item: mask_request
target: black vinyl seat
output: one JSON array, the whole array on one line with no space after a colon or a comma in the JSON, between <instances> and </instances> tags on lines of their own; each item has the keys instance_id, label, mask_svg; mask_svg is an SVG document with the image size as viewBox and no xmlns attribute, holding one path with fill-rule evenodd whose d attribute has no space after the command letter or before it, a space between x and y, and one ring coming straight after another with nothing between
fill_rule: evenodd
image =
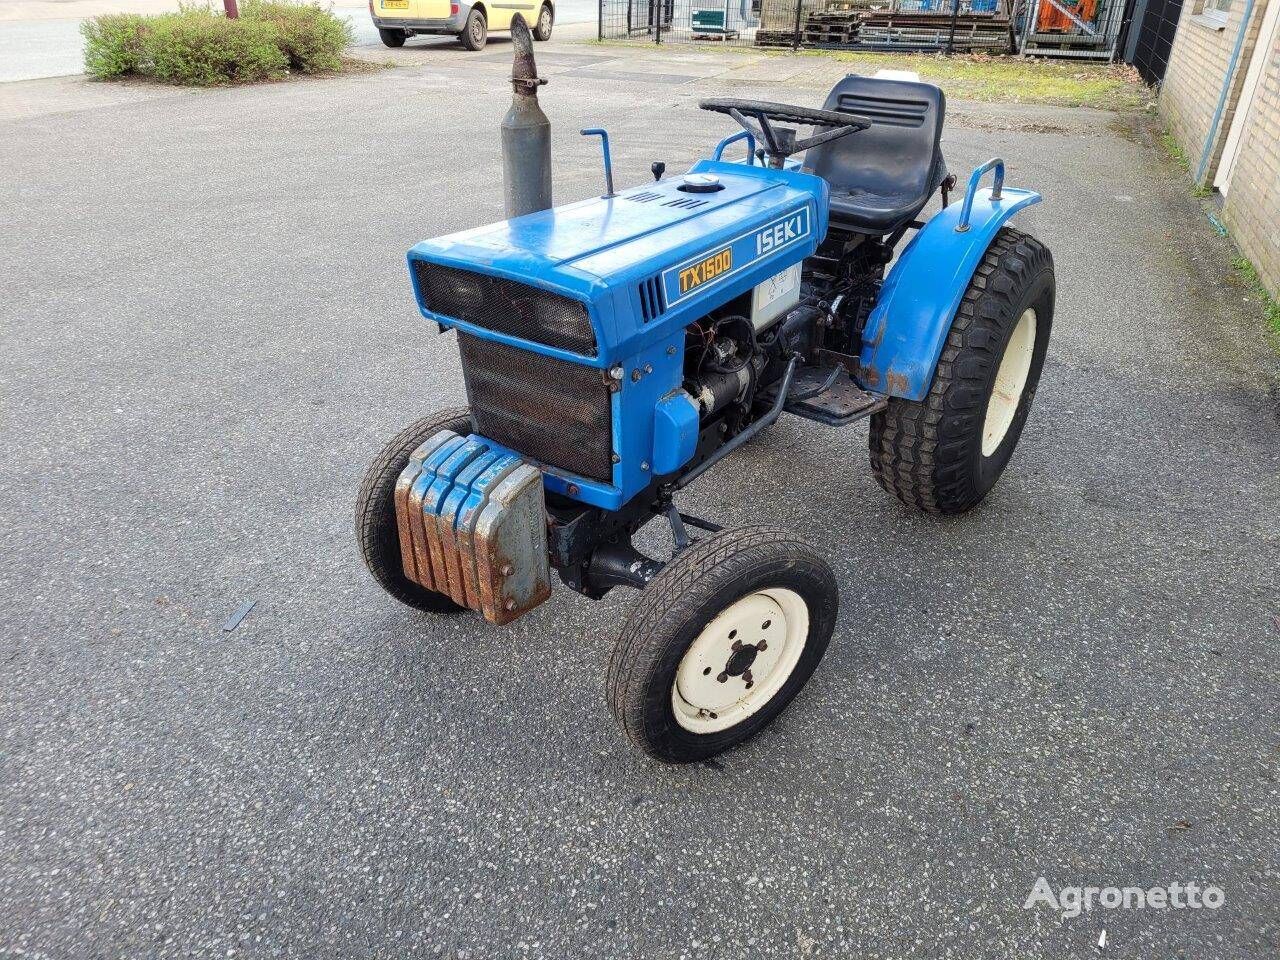
<instances>
[{"instance_id":1,"label":"black vinyl seat","mask_svg":"<svg viewBox=\"0 0 1280 960\"><path fill-rule=\"evenodd\" d=\"M943 91L932 84L849 75L835 85L822 109L861 115L873 121L869 128L812 148L806 153L803 169L824 178L830 186L830 218L833 226L862 233L881 235L893 232L913 220L948 174L939 146L946 109Z\"/></svg>"}]
</instances>

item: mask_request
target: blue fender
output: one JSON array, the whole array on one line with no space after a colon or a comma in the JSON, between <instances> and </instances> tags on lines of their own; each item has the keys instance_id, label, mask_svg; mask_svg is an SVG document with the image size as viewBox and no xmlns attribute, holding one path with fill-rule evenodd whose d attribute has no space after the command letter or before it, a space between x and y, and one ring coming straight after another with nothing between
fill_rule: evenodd
<instances>
[{"instance_id":1,"label":"blue fender","mask_svg":"<svg viewBox=\"0 0 1280 960\"><path fill-rule=\"evenodd\" d=\"M963 202L953 203L934 216L907 245L886 278L866 326L859 361L859 384L871 391L912 400L925 398L953 319L974 272L1000 227L1021 209L1039 201L1042 196L1032 191L1003 187L1003 161L994 160L974 170ZM996 169L995 189L976 189L983 172Z\"/></svg>"}]
</instances>

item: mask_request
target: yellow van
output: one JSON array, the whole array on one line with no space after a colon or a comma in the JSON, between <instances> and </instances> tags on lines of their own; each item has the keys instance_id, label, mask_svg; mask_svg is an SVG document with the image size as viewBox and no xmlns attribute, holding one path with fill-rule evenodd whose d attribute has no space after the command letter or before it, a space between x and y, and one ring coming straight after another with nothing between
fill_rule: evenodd
<instances>
[{"instance_id":1,"label":"yellow van","mask_svg":"<svg viewBox=\"0 0 1280 960\"><path fill-rule=\"evenodd\" d=\"M369 0L369 12L383 42L387 47L402 47L409 35L455 35L467 50L478 50L484 47L490 30L508 31L514 13L521 13L531 26L534 38L543 42L550 38L554 21L554 0L506 0L500 3L493 0Z\"/></svg>"}]
</instances>

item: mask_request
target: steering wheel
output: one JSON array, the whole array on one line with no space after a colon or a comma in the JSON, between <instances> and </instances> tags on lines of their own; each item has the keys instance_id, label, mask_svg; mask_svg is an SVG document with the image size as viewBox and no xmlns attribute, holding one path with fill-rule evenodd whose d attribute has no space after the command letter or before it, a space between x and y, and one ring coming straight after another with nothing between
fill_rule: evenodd
<instances>
[{"instance_id":1,"label":"steering wheel","mask_svg":"<svg viewBox=\"0 0 1280 960\"><path fill-rule=\"evenodd\" d=\"M814 109L764 101L727 98L700 100L701 109L730 115L749 133L765 143L769 166L780 168L787 157L869 127L873 124L870 119L856 114ZM770 120L827 129L803 140L797 140L795 131L788 128L773 128ZM753 125L748 118L754 119L760 126Z\"/></svg>"}]
</instances>

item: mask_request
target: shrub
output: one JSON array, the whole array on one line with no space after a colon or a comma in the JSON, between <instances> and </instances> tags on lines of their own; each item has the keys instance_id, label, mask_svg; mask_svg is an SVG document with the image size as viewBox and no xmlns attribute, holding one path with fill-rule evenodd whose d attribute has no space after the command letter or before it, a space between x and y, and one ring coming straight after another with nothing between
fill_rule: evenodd
<instances>
[{"instance_id":1,"label":"shrub","mask_svg":"<svg viewBox=\"0 0 1280 960\"><path fill-rule=\"evenodd\" d=\"M315 5L269 0L247 0L241 10L241 17L273 24L278 32L280 49L288 57L292 68L309 73L339 70L341 66L341 55L353 40L350 24Z\"/></svg>"},{"instance_id":2,"label":"shrub","mask_svg":"<svg viewBox=\"0 0 1280 960\"><path fill-rule=\"evenodd\" d=\"M185 85L204 86L235 82L249 82L284 76L288 69L288 59L280 49L278 33L271 24L259 21L232 20L207 12L186 11L156 18L144 40L151 76L157 80Z\"/></svg>"},{"instance_id":3,"label":"shrub","mask_svg":"<svg viewBox=\"0 0 1280 960\"><path fill-rule=\"evenodd\" d=\"M98 79L107 79L137 72L143 53L143 36L146 30L146 18L135 14L109 14L85 22L81 28L86 41L85 58L86 73Z\"/></svg>"},{"instance_id":4,"label":"shrub","mask_svg":"<svg viewBox=\"0 0 1280 960\"><path fill-rule=\"evenodd\" d=\"M292 69L310 73L338 70L342 65L341 55L352 39L349 25L316 5L282 0L246 0L237 19L229 19L207 6L183 7L179 12L148 16L121 14L103 16L84 24L86 72L99 79L135 75L175 84L201 86L258 81L282 77Z\"/></svg>"}]
</instances>

